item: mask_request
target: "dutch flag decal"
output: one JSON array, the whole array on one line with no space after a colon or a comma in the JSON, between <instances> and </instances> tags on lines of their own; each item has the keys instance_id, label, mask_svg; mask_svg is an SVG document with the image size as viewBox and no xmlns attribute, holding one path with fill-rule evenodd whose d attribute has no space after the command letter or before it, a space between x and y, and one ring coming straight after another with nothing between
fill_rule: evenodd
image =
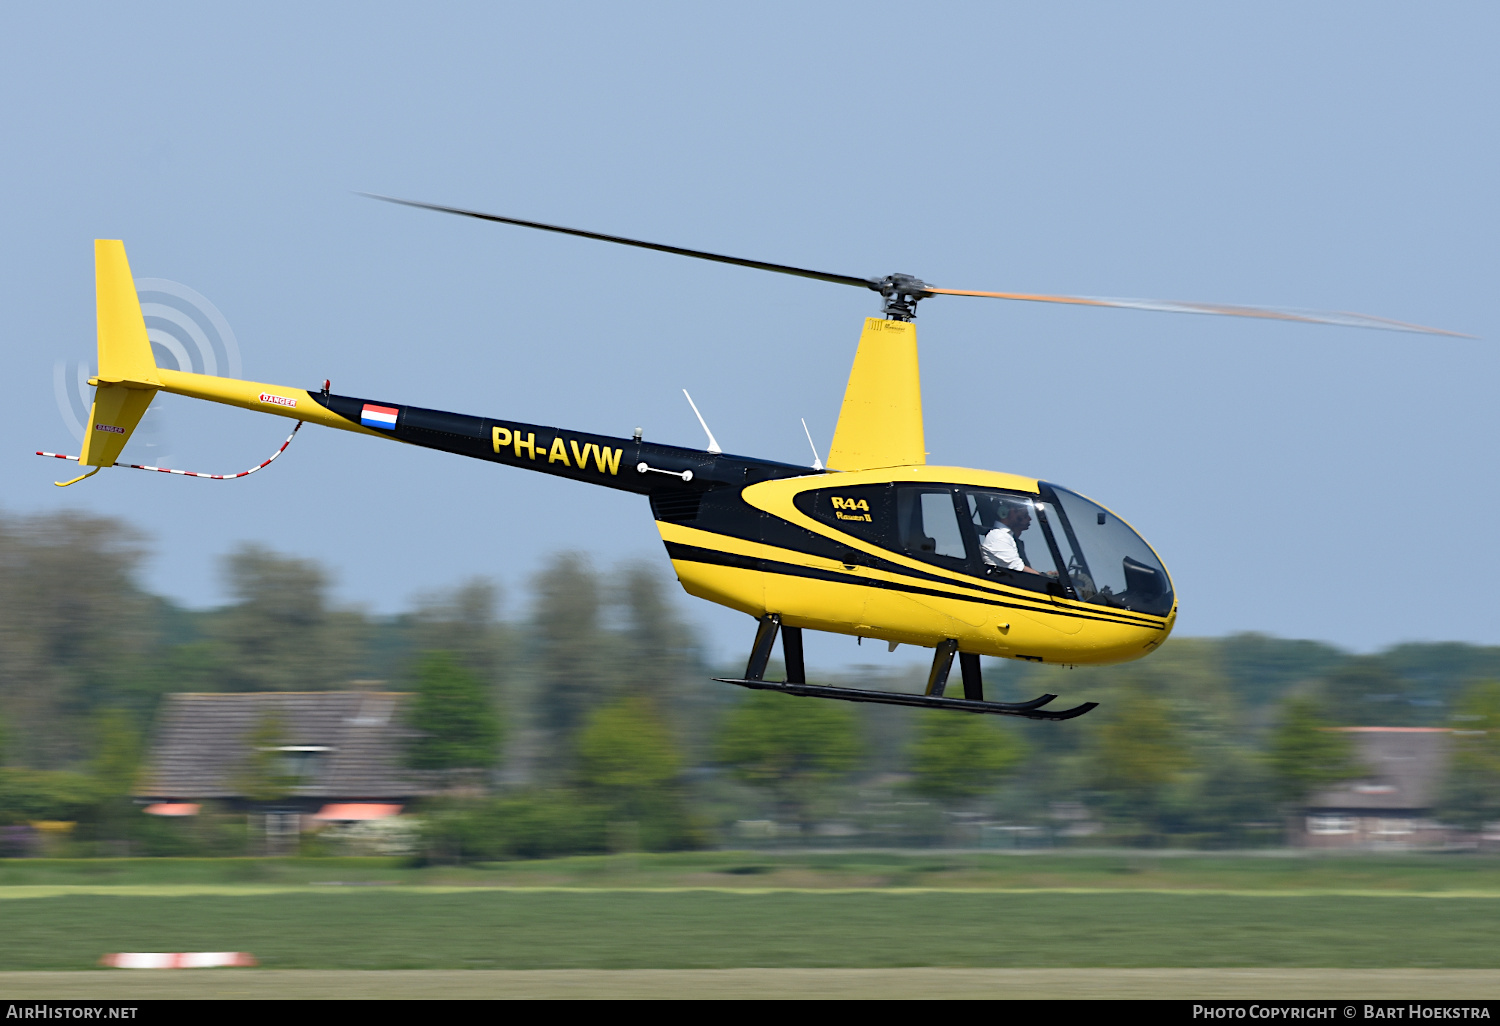
<instances>
[{"instance_id":1,"label":"dutch flag decal","mask_svg":"<svg viewBox=\"0 0 1500 1026\"><path fill-rule=\"evenodd\" d=\"M362 426L395 431L399 409L366 403L362 406L361 421Z\"/></svg>"}]
</instances>

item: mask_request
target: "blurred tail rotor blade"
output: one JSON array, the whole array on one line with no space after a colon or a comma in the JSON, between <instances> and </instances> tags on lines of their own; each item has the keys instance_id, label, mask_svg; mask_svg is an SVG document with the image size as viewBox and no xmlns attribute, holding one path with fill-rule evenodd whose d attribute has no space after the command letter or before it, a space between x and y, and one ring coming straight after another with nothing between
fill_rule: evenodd
<instances>
[{"instance_id":1,"label":"blurred tail rotor blade","mask_svg":"<svg viewBox=\"0 0 1500 1026\"><path fill-rule=\"evenodd\" d=\"M966 296L1062 304L1266 319L1470 338L1475 336L1376 316L1345 312L1325 312L1188 302L957 290L924 286L926 292L936 295Z\"/></svg>"},{"instance_id":2,"label":"blurred tail rotor blade","mask_svg":"<svg viewBox=\"0 0 1500 1026\"><path fill-rule=\"evenodd\" d=\"M842 275L718 254L589 231L512 218L469 210L361 192L365 196L387 202L440 212L445 212L492 222L508 224L559 233L728 264L764 270L839 284L878 289L879 283L870 279Z\"/></svg>"}]
</instances>

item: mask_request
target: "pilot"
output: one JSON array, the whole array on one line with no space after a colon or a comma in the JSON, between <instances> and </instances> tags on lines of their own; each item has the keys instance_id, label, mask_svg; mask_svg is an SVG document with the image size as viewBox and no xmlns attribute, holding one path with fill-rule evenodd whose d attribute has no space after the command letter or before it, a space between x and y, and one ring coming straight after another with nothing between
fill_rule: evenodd
<instances>
[{"instance_id":1,"label":"pilot","mask_svg":"<svg viewBox=\"0 0 1500 1026\"><path fill-rule=\"evenodd\" d=\"M981 554L986 564L1038 575L1042 573L1028 565L1024 544L1020 537L1032 524L1030 509L1024 504L995 497L980 507L988 530L981 539Z\"/></svg>"}]
</instances>

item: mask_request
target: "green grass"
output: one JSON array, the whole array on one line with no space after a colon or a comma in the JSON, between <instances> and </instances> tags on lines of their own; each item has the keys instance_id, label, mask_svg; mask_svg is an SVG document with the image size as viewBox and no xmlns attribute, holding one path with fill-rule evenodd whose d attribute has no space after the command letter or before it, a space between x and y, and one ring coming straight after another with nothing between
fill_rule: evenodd
<instances>
[{"instance_id":1,"label":"green grass","mask_svg":"<svg viewBox=\"0 0 1500 1026\"><path fill-rule=\"evenodd\" d=\"M830 854L743 852L697 852L565 858L469 866L412 867L396 859L176 859L0 860L0 889L34 886L224 886L319 887L337 883L380 883L407 886L466 886L620 888L720 887L727 888L886 888L1176 890L1232 892L1500 894L1500 857L1464 855L1257 855L1063 854L1059 853L987 854L854 852Z\"/></svg>"},{"instance_id":2,"label":"green grass","mask_svg":"<svg viewBox=\"0 0 1500 1026\"><path fill-rule=\"evenodd\" d=\"M353 888L335 893L280 893L252 896L145 897L84 895L12 900L0 905L0 970L87 968L110 951L242 950L252 952L266 968L364 969L838 967L942 966L965 967L1401 967L1492 968L1500 963L1499 899L1129 893L917 893L531 892L415 893Z\"/></svg>"},{"instance_id":3,"label":"green grass","mask_svg":"<svg viewBox=\"0 0 1500 1026\"><path fill-rule=\"evenodd\" d=\"M1468 856L1384 856L1085 854L836 853L701 852L573 858L470 866L415 867L390 859L160 859L0 861L0 953L0 970L88 968L107 951L247 950L269 968L349 969L853 967L1194 967L1493 968L1500 965L1500 858ZM38 898L33 887L87 890Z\"/></svg>"}]
</instances>

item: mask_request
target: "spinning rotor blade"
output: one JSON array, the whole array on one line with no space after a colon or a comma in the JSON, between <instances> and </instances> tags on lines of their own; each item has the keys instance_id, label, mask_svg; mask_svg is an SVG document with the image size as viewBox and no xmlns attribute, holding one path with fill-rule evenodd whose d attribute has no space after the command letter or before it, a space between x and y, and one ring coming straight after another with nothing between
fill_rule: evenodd
<instances>
[{"instance_id":1,"label":"spinning rotor blade","mask_svg":"<svg viewBox=\"0 0 1500 1026\"><path fill-rule=\"evenodd\" d=\"M532 228L734 265L747 267L863 288L878 288L878 283L870 279L828 273L774 263L758 261L565 227L511 218L463 209L366 193L361 193L367 197L402 205L465 216L483 220Z\"/></svg>"},{"instance_id":2,"label":"spinning rotor blade","mask_svg":"<svg viewBox=\"0 0 1500 1026\"><path fill-rule=\"evenodd\" d=\"M1163 312L1245 317L1439 335L1467 338L1476 337L1467 334L1409 323L1381 317L1348 312L1324 312L1204 303L1012 293L945 289L925 285L925 291L937 295L951 295L1063 304L1132 309Z\"/></svg>"},{"instance_id":3,"label":"spinning rotor blade","mask_svg":"<svg viewBox=\"0 0 1500 1026\"><path fill-rule=\"evenodd\" d=\"M1473 338L1466 334L1369 315L1344 312L1323 312L1217 304L943 289L935 287L911 276L899 273L878 278L861 278L736 257L429 203L367 193L360 195L400 205L460 215L486 221L520 226L712 261L879 291L885 299L885 316L910 321L920 300L939 295L966 296L1036 302L1253 318Z\"/></svg>"}]
</instances>

